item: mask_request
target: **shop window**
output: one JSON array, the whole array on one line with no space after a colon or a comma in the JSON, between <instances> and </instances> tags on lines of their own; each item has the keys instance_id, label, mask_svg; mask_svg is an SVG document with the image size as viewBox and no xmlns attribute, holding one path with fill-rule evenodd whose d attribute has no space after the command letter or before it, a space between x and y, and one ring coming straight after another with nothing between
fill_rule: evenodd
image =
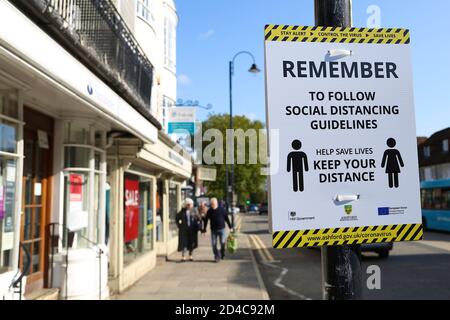
<instances>
[{"instance_id":1,"label":"shop window","mask_svg":"<svg viewBox=\"0 0 450 320\"><path fill-rule=\"evenodd\" d=\"M153 233L154 229L153 212L154 201L153 188L153 179L129 173L126 172L124 182L124 265L128 265L141 255L152 250L154 246L153 241Z\"/></svg>"},{"instance_id":2,"label":"shop window","mask_svg":"<svg viewBox=\"0 0 450 320\"><path fill-rule=\"evenodd\" d=\"M89 147L66 147L64 151L65 151L65 167L68 168L89 168L90 156L91 151Z\"/></svg>"},{"instance_id":3,"label":"shop window","mask_svg":"<svg viewBox=\"0 0 450 320\"><path fill-rule=\"evenodd\" d=\"M0 157L0 255L0 273L10 271L13 267L14 232L15 230L15 204L16 182L16 177L17 161L13 159L9 159L5 157Z\"/></svg>"},{"instance_id":4,"label":"shop window","mask_svg":"<svg viewBox=\"0 0 450 320\"><path fill-rule=\"evenodd\" d=\"M6 93L0 93L0 115L2 115L11 118L17 119L18 117L18 113L17 102L10 98L12 97Z\"/></svg>"},{"instance_id":5,"label":"shop window","mask_svg":"<svg viewBox=\"0 0 450 320\"><path fill-rule=\"evenodd\" d=\"M72 248L86 248L98 243L102 243L105 235L101 235L99 232L105 213L105 205L106 193L105 178L106 174L105 169L106 154L102 147L105 147L99 141L105 141L106 132L99 131L88 125L70 121L67 121L64 127L64 222L66 232L64 234L64 244Z\"/></svg>"},{"instance_id":6,"label":"shop window","mask_svg":"<svg viewBox=\"0 0 450 320\"><path fill-rule=\"evenodd\" d=\"M9 94L0 92L0 274L6 272L10 271L16 268L14 257L14 250L16 246L14 239L17 225L18 208L16 208L17 182L17 167L20 160L17 148L18 131L20 126L17 120L19 113L17 103L13 100Z\"/></svg>"},{"instance_id":7,"label":"shop window","mask_svg":"<svg viewBox=\"0 0 450 320\"><path fill-rule=\"evenodd\" d=\"M11 122L6 120L0 119L0 151L8 153L16 153L17 151L17 125Z\"/></svg>"},{"instance_id":8,"label":"shop window","mask_svg":"<svg viewBox=\"0 0 450 320\"><path fill-rule=\"evenodd\" d=\"M176 216L179 210L180 205L179 202L179 195L180 189L178 184L171 182L169 188L169 224L170 238L176 237L178 233L178 229L176 223Z\"/></svg>"},{"instance_id":9,"label":"shop window","mask_svg":"<svg viewBox=\"0 0 450 320\"><path fill-rule=\"evenodd\" d=\"M67 240L70 247L88 247L89 243L87 241L89 238L88 228L89 224L89 209L88 205L89 199L89 188L90 184L89 177L89 173L83 172L70 171L64 175L65 186L64 193L65 197L64 206L66 215L65 216L65 226L70 232Z\"/></svg>"},{"instance_id":10,"label":"shop window","mask_svg":"<svg viewBox=\"0 0 450 320\"><path fill-rule=\"evenodd\" d=\"M65 144L77 144L81 145L92 146L93 144L90 139L92 128L83 124L78 123L69 121L65 123L64 130L64 140Z\"/></svg>"}]
</instances>

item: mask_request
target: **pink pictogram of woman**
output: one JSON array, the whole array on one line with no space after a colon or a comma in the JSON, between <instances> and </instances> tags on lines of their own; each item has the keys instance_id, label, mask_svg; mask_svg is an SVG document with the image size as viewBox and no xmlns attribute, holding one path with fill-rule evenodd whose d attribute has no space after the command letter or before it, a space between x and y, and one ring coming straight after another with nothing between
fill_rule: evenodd
<instances>
[{"instance_id":1,"label":"pink pictogram of woman","mask_svg":"<svg viewBox=\"0 0 450 320\"><path fill-rule=\"evenodd\" d=\"M394 149L396 145L396 140L392 138L387 140L387 146L391 148L386 150L383 156L381 167L386 169L386 174L388 174L389 188L399 188L399 174L401 171L400 167L404 167L404 163L400 153L397 149Z\"/></svg>"}]
</instances>

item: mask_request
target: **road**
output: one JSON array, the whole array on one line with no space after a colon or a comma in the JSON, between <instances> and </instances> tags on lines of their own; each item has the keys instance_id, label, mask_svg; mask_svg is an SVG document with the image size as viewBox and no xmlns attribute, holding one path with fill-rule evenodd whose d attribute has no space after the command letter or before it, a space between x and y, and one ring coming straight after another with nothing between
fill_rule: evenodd
<instances>
[{"instance_id":1,"label":"road","mask_svg":"<svg viewBox=\"0 0 450 320\"><path fill-rule=\"evenodd\" d=\"M450 234L426 231L425 240L420 242L406 242L394 244L394 249L388 259L380 259L376 253L363 253L364 299L373 300L385 299L389 300L410 299L450 299ZM244 216L241 228L241 232L249 235L252 245L264 283L271 299L290 299L294 300L303 299L322 299L321 282L321 272L320 249L294 249L276 250L271 248L271 236L268 231L268 217L251 214L241 214ZM368 277L367 268L372 265L380 266L381 273L381 290L369 290L366 285Z\"/></svg>"}]
</instances>

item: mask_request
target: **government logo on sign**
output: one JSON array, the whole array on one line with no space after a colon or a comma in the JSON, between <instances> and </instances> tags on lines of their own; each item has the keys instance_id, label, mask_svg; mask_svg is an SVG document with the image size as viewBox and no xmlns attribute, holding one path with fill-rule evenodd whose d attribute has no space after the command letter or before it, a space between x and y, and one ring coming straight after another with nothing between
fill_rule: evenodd
<instances>
[{"instance_id":1,"label":"government logo on sign","mask_svg":"<svg viewBox=\"0 0 450 320\"><path fill-rule=\"evenodd\" d=\"M344 209L347 215L350 215L352 212L352 205L346 205L345 204Z\"/></svg>"}]
</instances>

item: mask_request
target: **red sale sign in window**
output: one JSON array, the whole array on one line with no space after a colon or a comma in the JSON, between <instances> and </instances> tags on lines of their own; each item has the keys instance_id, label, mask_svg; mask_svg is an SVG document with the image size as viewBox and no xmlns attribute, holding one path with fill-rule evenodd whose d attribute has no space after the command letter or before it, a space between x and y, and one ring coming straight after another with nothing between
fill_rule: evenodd
<instances>
[{"instance_id":1,"label":"red sale sign in window","mask_svg":"<svg viewBox=\"0 0 450 320\"><path fill-rule=\"evenodd\" d=\"M125 179L125 236L125 242L129 242L137 239L139 231L139 180Z\"/></svg>"},{"instance_id":2,"label":"red sale sign in window","mask_svg":"<svg viewBox=\"0 0 450 320\"><path fill-rule=\"evenodd\" d=\"M78 174L71 174L70 177L70 201L73 202L81 202L82 200L82 194L83 180L83 176Z\"/></svg>"}]
</instances>

